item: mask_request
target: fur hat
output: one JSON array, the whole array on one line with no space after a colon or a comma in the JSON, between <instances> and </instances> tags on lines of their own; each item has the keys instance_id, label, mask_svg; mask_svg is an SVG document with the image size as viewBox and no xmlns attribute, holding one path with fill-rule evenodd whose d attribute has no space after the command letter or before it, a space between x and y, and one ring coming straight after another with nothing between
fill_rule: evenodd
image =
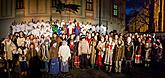
<instances>
[{"instance_id":1,"label":"fur hat","mask_svg":"<svg viewBox=\"0 0 165 78\"><path fill-rule=\"evenodd\" d=\"M85 35L81 35L81 39L86 38L86 36Z\"/></svg>"}]
</instances>

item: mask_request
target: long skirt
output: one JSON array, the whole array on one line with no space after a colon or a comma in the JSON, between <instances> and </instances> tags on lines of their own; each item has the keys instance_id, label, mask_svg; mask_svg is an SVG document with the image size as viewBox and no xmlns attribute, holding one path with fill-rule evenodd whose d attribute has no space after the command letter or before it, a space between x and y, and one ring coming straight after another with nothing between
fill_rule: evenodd
<instances>
[{"instance_id":1,"label":"long skirt","mask_svg":"<svg viewBox=\"0 0 165 78\"><path fill-rule=\"evenodd\" d=\"M102 63L102 59L101 55L98 55L96 62L96 65L100 67L100 66L104 65Z\"/></svg>"}]
</instances>

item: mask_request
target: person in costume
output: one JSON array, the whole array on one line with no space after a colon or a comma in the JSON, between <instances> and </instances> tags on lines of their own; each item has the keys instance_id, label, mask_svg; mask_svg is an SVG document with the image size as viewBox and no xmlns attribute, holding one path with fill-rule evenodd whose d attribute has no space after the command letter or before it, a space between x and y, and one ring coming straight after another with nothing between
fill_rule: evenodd
<instances>
[{"instance_id":1,"label":"person in costume","mask_svg":"<svg viewBox=\"0 0 165 78\"><path fill-rule=\"evenodd\" d=\"M26 48L25 43L24 45L24 41L22 44L18 49L19 55L19 59L21 70L21 74L22 76L26 76L27 74L28 67L27 62L26 56L28 48Z\"/></svg>"},{"instance_id":2,"label":"person in costume","mask_svg":"<svg viewBox=\"0 0 165 78\"><path fill-rule=\"evenodd\" d=\"M90 44L90 48L91 52L90 50L91 54L91 67L94 68L96 63L96 53L97 47L96 49L97 45L97 36L94 36L94 37L91 42Z\"/></svg>"},{"instance_id":3,"label":"person in costume","mask_svg":"<svg viewBox=\"0 0 165 78\"><path fill-rule=\"evenodd\" d=\"M76 35L76 40L74 42L74 64L75 68L79 68L80 64L80 61L78 53L78 47L80 39L80 38L79 34L77 37Z\"/></svg>"},{"instance_id":4,"label":"person in costume","mask_svg":"<svg viewBox=\"0 0 165 78\"><path fill-rule=\"evenodd\" d=\"M18 47L19 47L24 44L25 40L24 34L21 30L21 32L19 32L19 36L17 40L17 43ZM22 43L23 43L23 44L22 45Z\"/></svg>"},{"instance_id":5,"label":"person in costume","mask_svg":"<svg viewBox=\"0 0 165 78\"><path fill-rule=\"evenodd\" d=\"M101 41L99 41L97 46L98 52L97 57L96 64L99 69L103 66L103 60L102 62L105 50L105 41L103 36L101 36Z\"/></svg>"},{"instance_id":6,"label":"person in costume","mask_svg":"<svg viewBox=\"0 0 165 78\"><path fill-rule=\"evenodd\" d=\"M114 44L112 37L109 37L107 44L106 42L106 47L105 56L104 63L106 66L106 71L111 72L113 60L112 60L115 46L115 42Z\"/></svg>"},{"instance_id":7,"label":"person in costume","mask_svg":"<svg viewBox=\"0 0 165 78\"><path fill-rule=\"evenodd\" d=\"M115 48L116 48L116 52L114 53L115 67L115 72L117 73L121 73L122 65L122 64L124 57L125 52L124 49L124 41L120 38L118 41L118 42Z\"/></svg>"},{"instance_id":8,"label":"person in costume","mask_svg":"<svg viewBox=\"0 0 165 78\"><path fill-rule=\"evenodd\" d=\"M75 28L75 34L76 36L79 35L81 30L79 22L77 22L77 26Z\"/></svg>"},{"instance_id":9,"label":"person in costume","mask_svg":"<svg viewBox=\"0 0 165 78\"><path fill-rule=\"evenodd\" d=\"M88 62L87 55L89 51L89 45L87 40L84 39L86 38L85 35L82 35L81 38L82 39L79 43L78 48L78 54L80 57L80 64L81 68L88 68Z\"/></svg>"},{"instance_id":10,"label":"person in costume","mask_svg":"<svg viewBox=\"0 0 165 78\"><path fill-rule=\"evenodd\" d=\"M142 63L141 55L142 53L142 45L141 38L139 36L137 44L135 46L135 64L139 64Z\"/></svg>"},{"instance_id":11,"label":"person in costume","mask_svg":"<svg viewBox=\"0 0 165 78\"><path fill-rule=\"evenodd\" d=\"M145 48L145 67L148 68L150 67L151 59L152 54L151 56L152 51L152 47L151 38L149 36L147 40L146 39Z\"/></svg>"},{"instance_id":12,"label":"person in costume","mask_svg":"<svg viewBox=\"0 0 165 78\"><path fill-rule=\"evenodd\" d=\"M157 62L160 63L162 59L162 55L163 49L162 44L159 38L158 38L156 43L157 49L156 51L157 55L156 53Z\"/></svg>"},{"instance_id":13,"label":"person in costume","mask_svg":"<svg viewBox=\"0 0 165 78\"><path fill-rule=\"evenodd\" d=\"M8 35L7 39L6 37L4 41L2 41L2 44L4 44L4 55L5 61L6 59L9 64L9 69L11 72L12 68L12 63L13 57L12 56L13 50L14 52L17 48L15 44L13 43L9 37Z\"/></svg>"},{"instance_id":14,"label":"person in costume","mask_svg":"<svg viewBox=\"0 0 165 78\"><path fill-rule=\"evenodd\" d=\"M74 50L75 52L74 48L75 44L74 46L74 35L73 33L70 37L69 42L69 44L71 55L70 68L73 69L74 65Z\"/></svg>"},{"instance_id":15,"label":"person in costume","mask_svg":"<svg viewBox=\"0 0 165 78\"><path fill-rule=\"evenodd\" d=\"M65 72L63 73L69 72L69 69L68 62L71 57L70 49L69 46L68 46L66 41L62 41L62 44L59 48L59 52L58 53L59 57L61 60L61 72Z\"/></svg>"},{"instance_id":16,"label":"person in costume","mask_svg":"<svg viewBox=\"0 0 165 78\"><path fill-rule=\"evenodd\" d=\"M73 35L74 29L74 24L73 26L72 22L70 22L67 28L67 34L69 37L72 33Z\"/></svg>"},{"instance_id":17,"label":"person in costume","mask_svg":"<svg viewBox=\"0 0 165 78\"><path fill-rule=\"evenodd\" d=\"M56 41L55 40L51 42L50 47L51 45L50 50L50 54L49 52L50 56L50 59L57 59L58 57L58 51L59 49Z\"/></svg>"},{"instance_id":18,"label":"person in costume","mask_svg":"<svg viewBox=\"0 0 165 78\"><path fill-rule=\"evenodd\" d=\"M127 41L125 45L125 53L126 67L126 72L128 72L128 73L132 71L132 66L133 66L132 62L134 59L134 45L132 41L131 37L127 37Z\"/></svg>"},{"instance_id":19,"label":"person in costume","mask_svg":"<svg viewBox=\"0 0 165 78\"><path fill-rule=\"evenodd\" d=\"M53 33L58 33L58 26L56 22L54 22L52 26L52 29Z\"/></svg>"}]
</instances>

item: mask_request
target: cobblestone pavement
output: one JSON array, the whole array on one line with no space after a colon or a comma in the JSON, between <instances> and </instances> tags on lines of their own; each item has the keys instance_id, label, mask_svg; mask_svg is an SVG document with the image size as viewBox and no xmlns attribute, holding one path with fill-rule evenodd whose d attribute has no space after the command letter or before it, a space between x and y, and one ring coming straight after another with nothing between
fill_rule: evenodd
<instances>
[{"instance_id":1,"label":"cobblestone pavement","mask_svg":"<svg viewBox=\"0 0 165 78\"><path fill-rule=\"evenodd\" d=\"M165 78L165 62L163 65L163 63L159 65L155 65L157 66L150 68L152 69L147 69L143 67L145 66L135 66L132 71L131 73L115 73L113 72L109 73L101 70L91 69L74 69L72 70L68 73L61 73L57 75L50 75L46 73L40 73L39 72L38 77L37 74L34 75L37 76L37 77L31 77L31 76L27 74L28 75L24 77L20 75L22 73L16 73L12 72L8 73L5 73L3 68L0 68L0 78Z\"/></svg>"},{"instance_id":2,"label":"cobblestone pavement","mask_svg":"<svg viewBox=\"0 0 165 78\"><path fill-rule=\"evenodd\" d=\"M164 76L165 71L164 68L154 69L150 70L152 69L148 69L146 70L145 68L137 67L130 73L112 73L114 72L108 73L100 70L90 69L76 69L72 70L68 73L61 73L58 75L49 75L46 73L44 73L40 74L40 76L42 78L165 78L165 74ZM10 76L10 78L33 78L29 76L23 77L24 76L19 76L15 73L11 73ZM7 73L2 73L1 71L0 76L0 78L9 78ZM35 76L34 78L36 78ZM39 76L38 77L37 77L38 78Z\"/></svg>"}]
</instances>

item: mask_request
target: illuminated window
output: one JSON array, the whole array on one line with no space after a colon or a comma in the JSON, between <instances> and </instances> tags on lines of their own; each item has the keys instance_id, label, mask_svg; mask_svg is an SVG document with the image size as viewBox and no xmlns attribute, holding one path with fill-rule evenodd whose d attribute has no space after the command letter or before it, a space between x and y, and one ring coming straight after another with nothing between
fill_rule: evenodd
<instances>
[{"instance_id":1,"label":"illuminated window","mask_svg":"<svg viewBox=\"0 0 165 78\"><path fill-rule=\"evenodd\" d=\"M113 9L113 14L114 16L118 16L118 5L116 4L114 4Z\"/></svg>"},{"instance_id":2,"label":"illuminated window","mask_svg":"<svg viewBox=\"0 0 165 78\"><path fill-rule=\"evenodd\" d=\"M24 9L24 0L16 0L16 9Z\"/></svg>"},{"instance_id":3,"label":"illuminated window","mask_svg":"<svg viewBox=\"0 0 165 78\"><path fill-rule=\"evenodd\" d=\"M93 0L86 0L86 10L93 11Z\"/></svg>"}]
</instances>

